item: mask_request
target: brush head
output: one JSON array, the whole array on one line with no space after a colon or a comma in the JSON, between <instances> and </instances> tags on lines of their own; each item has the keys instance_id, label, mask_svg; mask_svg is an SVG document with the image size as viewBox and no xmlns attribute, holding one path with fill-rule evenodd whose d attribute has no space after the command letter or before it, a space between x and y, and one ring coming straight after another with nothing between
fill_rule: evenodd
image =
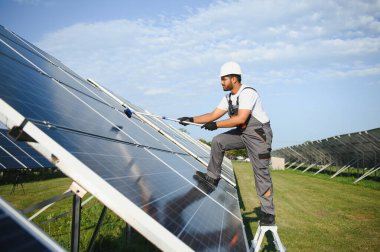
<instances>
[{"instance_id":1,"label":"brush head","mask_svg":"<svg viewBox=\"0 0 380 252\"><path fill-rule=\"evenodd\" d=\"M133 117L132 116L133 111L128 108L124 110L124 112L127 116L129 118Z\"/></svg>"}]
</instances>

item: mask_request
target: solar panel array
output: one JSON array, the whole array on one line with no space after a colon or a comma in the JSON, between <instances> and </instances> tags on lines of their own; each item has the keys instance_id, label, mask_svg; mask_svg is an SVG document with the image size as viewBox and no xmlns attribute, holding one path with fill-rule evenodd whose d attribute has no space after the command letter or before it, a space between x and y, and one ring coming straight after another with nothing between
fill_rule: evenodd
<instances>
[{"instance_id":1,"label":"solar panel array","mask_svg":"<svg viewBox=\"0 0 380 252\"><path fill-rule=\"evenodd\" d=\"M342 167L369 168L375 168L380 166L380 128L376 128L370 130L347 134L335 136L320 140L306 142L302 144L288 147L273 151L272 155L278 157L284 158L288 164L293 164L293 167L298 167L295 165L333 165Z\"/></svg>"},{"instance_id":2,"label":"solar panel array","mask_svg":"<svg viewBox=\"0 0 380 252\"><path fill-rule=\"evenodd\" d=\"M29 168L27 169L42 168L48 168L53 166L49 161L27 144L21 141L14 141L8 134L6 129L0 129L0 169L22 169Z\"/></svg>"},{"instance_id":3,"label":"solar panel array","mask_svg":"<svg viewBox=\"0 0 380 252\"><path fill-rule=\"evenodd\" d=\"M9 128L19 127L37 142L33 146L67 175L127 222L159 248L168 251L247 251L248 247L235 188L223 180L216 189L210 185L200 182L193 176L196 170L206 171L205 166L152 127L134 117L130 119L125 116L121 104L73 72L53 57L42 51L18 36L1 27L0 32L0 121Z\"/></svg>"}]
</instances>

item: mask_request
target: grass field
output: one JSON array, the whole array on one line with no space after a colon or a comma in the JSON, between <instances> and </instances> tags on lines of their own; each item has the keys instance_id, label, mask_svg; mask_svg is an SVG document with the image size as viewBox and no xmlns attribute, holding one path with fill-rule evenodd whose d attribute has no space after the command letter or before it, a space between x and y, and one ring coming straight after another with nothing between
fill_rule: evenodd
<instances>
[{"instance_id":1,"label":"grass field","mask_svg":"<svg viewBox=\"0 0 380 252\"><path fill-rule=\"evenodd\" d=\"M352 185L352 178L336 178L331 180L328 175L319 174L316 176L298 171L272 171L274 186L276 213L276 219L281 239L288 251L377 251L380 246L380 191L379 182L369 181L363 181L356 185ZM130 233L130 240L127 239L125 223L113 213L108 210L96 242L96 251L158 251L154 247L136 232ZM12 186L7 185L0 186L0 195L17 209L21 209L62 193L69 188L71 180L66 178L26 183L24 185L26 196L22 190L19 186L14 194L10 194ZM252 170L249 163L239 162L234 162L241 200L241 209L245 224L248 240L252 239L257 227L259 203L254 187ZM34 220L37 224L64 247L69 249L70 245L71 205L71 197L59 202L43 214ZM82 211L81 242L80 247L82 251L86 250L103 206L95 200L91 200ZM262 248L266 251L275 251L273 244L264 240ZM54 220L63 214L65 216ZM270 234L267 239L272 240ZM55 221L46 221L51 219Z\"/></svg>"},{"instance_id":2,"label":"grass field","mask_svg":"<svg viewBox=\"0 0 380 252\"><path fill-rule=\"evenodd\" d=\"M131 232L127 235L127 227L124 221L108 210L105 216L96 241L94 251L159 251L143 237L136 232ZM21 187L18 187L13 194L10 194L13 185L6 185L0 186L0 196L10 203L17 209L22 209L63 193L68 189L72 181L70 178L60 178L34 182L24 183L25 196ZM52 237L65 249L70 250L72 197L70 197L59 201L42 214L33 220L43 230ZM83 207L81 219L80 251L86 251L92 235L102 210L103 205L94 199ZM87 194L82 201L89 197Z\"/></svg>"},{"instance_id":3,"label":"grass field","mask_svg":"<svg viewBox=\"0 0 380 252\"><path fill-rule=\"evenodd\" d=\"M331 180L325 175L313 176L309 174L291 170L284 171L272 171L276 212L276 219L281 239L288 251L379 251L380 245L380 191L372 188L379 188L373 185L379 182L366 182L362 184L353 185L350 178L341 178L337 180ZM242 212L245 222L248 239L251 240L257 228L257 215L255 209L260 205L255 192L252 171L249 163L235 162L234 166L243 203ZM273 246L266 245L267 251L275 251Z\"/></svg>"}]
</instances>

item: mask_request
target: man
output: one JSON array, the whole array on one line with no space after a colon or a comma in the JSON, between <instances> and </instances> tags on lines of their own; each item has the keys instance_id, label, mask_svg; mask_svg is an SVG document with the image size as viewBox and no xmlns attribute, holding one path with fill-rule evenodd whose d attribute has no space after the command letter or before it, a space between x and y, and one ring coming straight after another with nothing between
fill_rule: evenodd
<instances>
[{"instance_id":1,"label":"man","mask_svg":"<svg viewBox=\"0 0 380 252\"><path fill-rule=\"evenodd\" d=\"M221 66L220 72L221 84L224 91L230 91L230 93L223 97L216 109L209 113L199 116L178 118L181 124L185 126L187 121L198 123L203 123L202 128L212 131L218 128L235 128L213 137L211 148L211 157L207 169L207 174L197 171L196 175L200 178L216 186L220 180L221 172L221 166L225 151L227 150L247 148L249 157L254 173L256 187L256 191L261 203L261 209L262 215L260 219L260 225L275 225L275 215L273 199L273 187L271 177L269 171L269 166L272 138L272 134L269 119L262 106L261 100L256 90L241 83L241 67L235 62L228 62ZM225 120L215 121L228 112L230 118Z\"/></svg>"}]
</instances>

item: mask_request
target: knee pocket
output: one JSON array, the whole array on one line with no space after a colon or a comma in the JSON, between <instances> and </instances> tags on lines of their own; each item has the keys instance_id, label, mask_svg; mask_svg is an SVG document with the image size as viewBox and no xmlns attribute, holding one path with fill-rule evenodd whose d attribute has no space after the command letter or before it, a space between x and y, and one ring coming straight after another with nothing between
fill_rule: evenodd
<instances>
[{"instance_id":1,"label":"knee pocket","mask_svg":"<svg viewBox=\"0 0 380 252\"><path fill-rule=\"evenodd\" d=\"M267 138L266 133L263 128L256 128L258 129L254 129L256 133L260 136L260 137L265 143L267 140Z\"/></svg>"},{"instance_id":2,"label":"knee pocket","mask_svg":"<svg viewBox=\"0 0 380 252\"><path fill-rule=\"evenodd\" d=\"M270 159L271 157L271 153L270 152L266 152L264 153L260 153L259 152L258 157L260 160L265 159Z\"/></svg>"}]
</instances>

